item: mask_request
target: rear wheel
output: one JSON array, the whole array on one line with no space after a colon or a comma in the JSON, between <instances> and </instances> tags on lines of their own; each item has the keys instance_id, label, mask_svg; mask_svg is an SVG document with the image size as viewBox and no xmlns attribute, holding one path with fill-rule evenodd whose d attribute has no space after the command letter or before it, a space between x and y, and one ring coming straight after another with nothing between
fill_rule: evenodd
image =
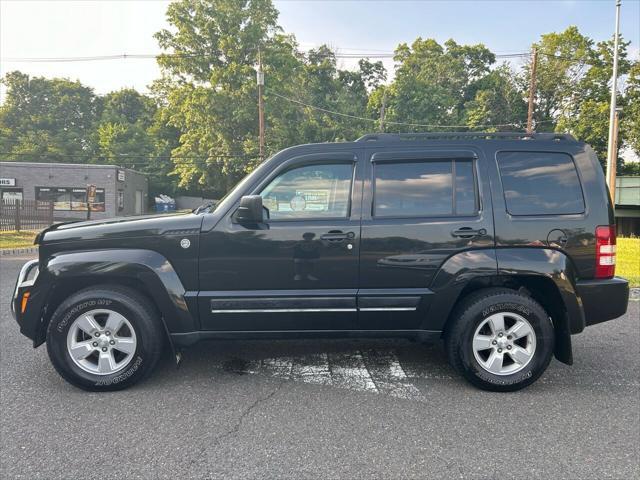
<instances>
[{"instance_id":1,"label":"rear wheel","mask_svg":"<svg viewBox=\"0 0 640 480\"><path fill-rule=\"evenodd\" d=\"M74 385L87 390L95 391L123 389L141 380L150 374L160 357L163 343L162 327L154 307L148 299L132 290L114 286L104 286L85 289L69 297L56 310L47 328L47 349L52 363L61 376Z\"/></svg>"},{"instance_id":2,"label":"rear wheel","mask_svg":"<svg viewBox=\"0 0 640 480\"><path fill-rule=\"evenodd\" d=\"M536 381L546 369L552 357L554 341L554 330L548 315L540 305L530 297L515 291L506 289L487 289L475 293L464 299L453 314L453 323L448 330L446 337L446 349L449 360L453 367L475 386L483 389L495 391L514 391L525 387Z\"/></svg>"}]
</instances>

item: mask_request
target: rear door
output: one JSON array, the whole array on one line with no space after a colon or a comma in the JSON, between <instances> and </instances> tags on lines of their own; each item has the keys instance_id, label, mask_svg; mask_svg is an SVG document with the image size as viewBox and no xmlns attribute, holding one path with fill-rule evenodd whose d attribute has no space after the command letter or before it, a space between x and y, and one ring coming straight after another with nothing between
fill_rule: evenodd
<instances>
[{"instance_id":1,"label":"rear door","mask_svg":"<svg viewBox=\"0 0 640 480\"><path fill-rule=\"evenodd\" d=\"M435 147L423 148L372 149L366 153L366 176L361 237L360 287L358 295L359 321L360 328L370 330L427 329L428 323L427 312L433 293L429 288L435 275L446 260L461 251L494 246L493 226L489 187L480 162L481 152L472 148Z\"/></svg>"}]
</instances>

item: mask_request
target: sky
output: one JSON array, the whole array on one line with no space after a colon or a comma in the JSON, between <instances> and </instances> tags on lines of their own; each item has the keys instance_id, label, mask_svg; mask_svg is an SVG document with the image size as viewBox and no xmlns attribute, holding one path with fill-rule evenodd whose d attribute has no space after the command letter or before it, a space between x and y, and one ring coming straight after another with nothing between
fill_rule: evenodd
<instances>
[{"instance_id":1,"label":"sky","mask_svg":"<svg viewBox=\"0 0 640 480\"><path fill-rule=\"evenodd\" d=\"M400 42L410 43L418 37L433 38L441 42L453 37L458 43L483 43L496 53L524 52L544 33L563 30L570 25L577 25L582 33L596 40L609 39L614 31L615 0L547 1L486 1L476 0L422 1L276 0L275 4L280 12L279 22L286 32L294 34L303 50L325 43L344 53L365 52L392 52ZM74 57L122 54L155 54L160 51L152 34L166 27L165 12L169 1L159 0L86 0L66 1L0 0L0 76L11 70L20 70L31 75L77 79L101 94L126 87L133 87L144 92L152 81L160 75L154 59L138 59L64 63L60 62L29 63L10 61L11 58L31 58ZM640 0L622 0L621 34L632 42L630 53L635 57L639 56L640 36ZM343 59L343 68L350 68L356 61ZM387 68L394 66L392 59L385 59Z\"/></svg>"}]
</instances>

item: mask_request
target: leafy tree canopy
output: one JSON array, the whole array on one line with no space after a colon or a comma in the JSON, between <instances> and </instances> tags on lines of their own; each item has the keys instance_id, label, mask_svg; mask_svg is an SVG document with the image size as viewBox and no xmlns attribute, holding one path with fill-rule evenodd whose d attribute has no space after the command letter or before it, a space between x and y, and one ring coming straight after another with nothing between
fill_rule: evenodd
<instances>
[{"instance_id":1,"label":"leafy tree canopy","mask_svg":"<svg viewBox=\"0 0 640 480\"><path fill-rule=\"evenodd\" d=\"M342 69L334 50L324 45L302 53L293 36L286 34L278 24L278 13L270 0L175 0L167 8L168 27L155 35L163 53L158 58L162 76L152 84L150 96L128 88L99 97L88 87L66 79L45 79L11 71L2 80L7 88L6 100L0 107L0 151L4 160L112 163L135 168L149 175L153 193L187 191L214 197L224 194L236 181L259 163L256 69L261 61L266 83L264 92L267 154L298 143L352 140L367 132L378 131L383 108L385 131L440 131L444 127L493 131L523 129L526 123L530 65L496 64L496 56L483 45L461 45L452 39L440 44L435 39L419 38L410 44L400 44L395 51L395 74L391 82L382 63L361 59L356 68ZM537 85L534 116L536 130L568 132L592 145L603 162L606 155L609 123L609 103L613 40L596 42L572 26L563 31L545 34L533 45L538 51ZM640 154L640 62L628 59L628 42L620 41L620 144ZM634 172L634 165L618 162L622 172Z\"/></svg>"}]
</instances>

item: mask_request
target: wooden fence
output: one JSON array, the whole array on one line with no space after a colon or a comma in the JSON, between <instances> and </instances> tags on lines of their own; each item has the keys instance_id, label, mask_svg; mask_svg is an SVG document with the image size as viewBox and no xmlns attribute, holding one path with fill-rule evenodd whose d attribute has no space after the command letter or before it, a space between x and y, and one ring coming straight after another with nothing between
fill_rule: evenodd
<instances>
[{"instance_id":1,"label":"wooden fence","mask_svg":"<svg viewBox=\"0 0 640 480\"><path fill-rule=\"evenodd\" d=\"M54 222L53 211L53 202L43 202L32 200L0 200L0 231L38 230L49 226Z\"/></svg>"}]
</instances>

